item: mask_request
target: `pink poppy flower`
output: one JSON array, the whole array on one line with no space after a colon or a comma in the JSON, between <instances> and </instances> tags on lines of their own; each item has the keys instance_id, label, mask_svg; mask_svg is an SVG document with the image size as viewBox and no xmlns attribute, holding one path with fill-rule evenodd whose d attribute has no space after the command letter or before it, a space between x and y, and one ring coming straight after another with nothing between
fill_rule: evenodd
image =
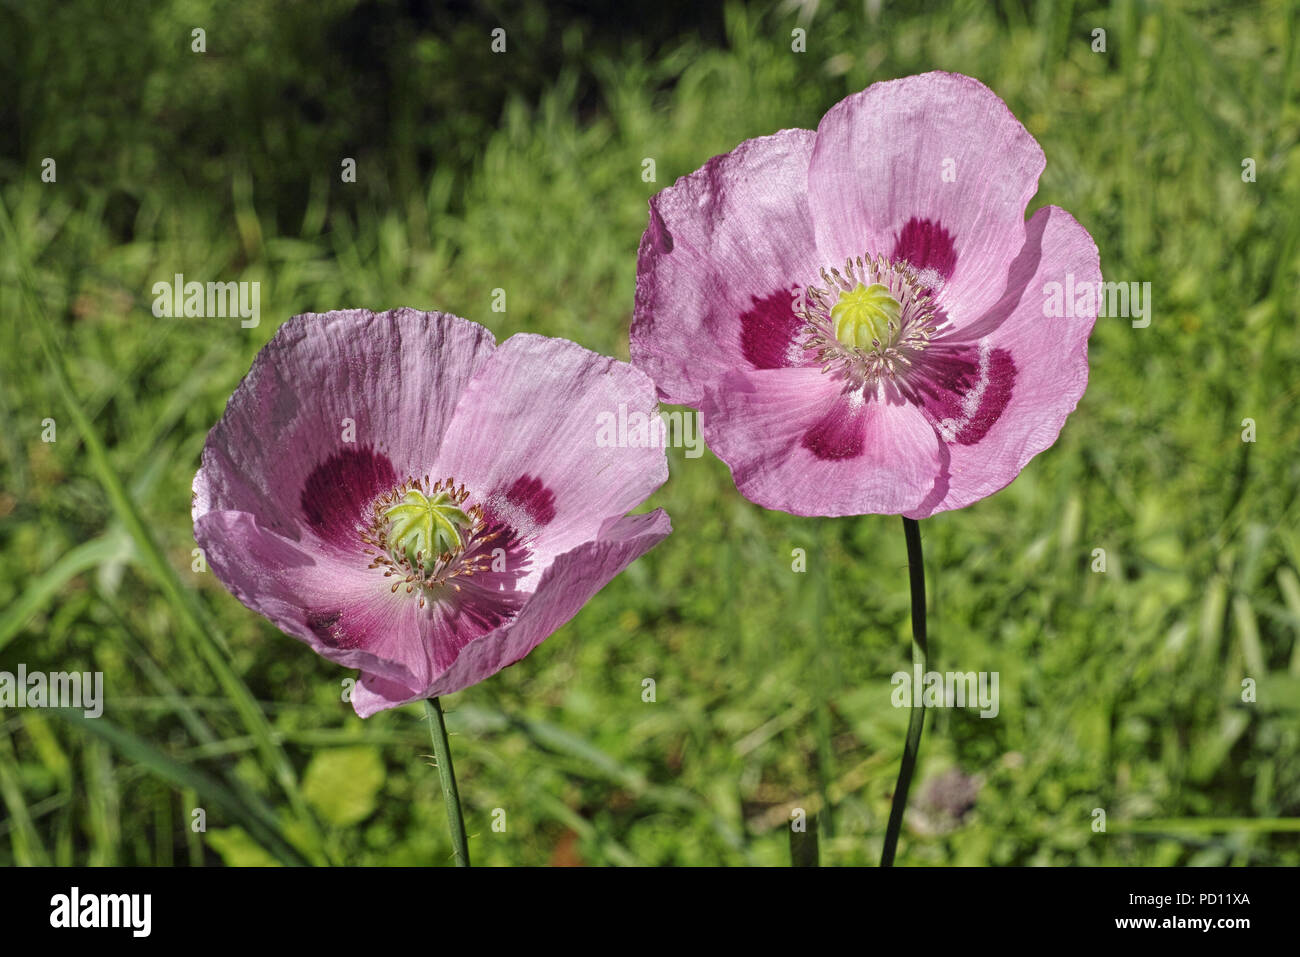
<instances>
[{"instance_id":1,"label":"pink poppy flower","mask_svg":"<svg viewBox=\"0 0 1300 957\"><path fill-rule=\"evenodd\" d=\"M610 448L597 445L597 418L621 406L657 414L653 385L641 371L563 340L520 334L499 345L483 326L449 315L402 309L384 313L356 310L297 316L283 325L257 358L206 441L194 488L195 536L215 574L239 600L332 661L363 673L351 700L361 717L399 704L461 690L516 662L572 617L600 588L672 531L664 511L628 516L669 474L663 448Z\"/></svg>"},{"instance_id":2,"label":"pink poppy flower","mask_svg":"<svg viewBox=\"0 0 1300 957\"><path fill-rule=\"evenodd\" d=\"M654 377L663 400L698 407L708 445L729 465L739 491L761 506L802 515L901 514L912 519L967 505L1009 484L1032 457L1051 445L1087 387L1087 340L1096 318L1095 288L1101 277L1097 247L1085 229L1060 207L1042 207L1026 222L1024 213L1046 163L1041 148L998 97L977 80L956 74L929 73L874 85L832 107L815 131L794 129L745 142L651 198L650 224L641 241L631 348L633 362Z\"/></svg>"}]
</instances>

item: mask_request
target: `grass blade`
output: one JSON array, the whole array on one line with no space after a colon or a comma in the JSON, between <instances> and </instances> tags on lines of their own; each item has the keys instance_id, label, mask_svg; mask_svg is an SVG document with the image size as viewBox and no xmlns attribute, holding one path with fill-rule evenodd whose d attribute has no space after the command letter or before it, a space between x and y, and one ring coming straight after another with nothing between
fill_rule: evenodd
<instances>
[{"instance_id":1,"label":"grass blade","mask_svg":"<svg viewBox=\"0 0 1300 957\"><path fill-rule=\"evenodd\" d=\"M197 597L184 585L154 538L109 460L106 447L75 394L62 355L47 324L38 311L28 264L25 260L6 207L0 201L0 227L15 251L20 282L29 319L35 325L57 389L84 443L93 470L114 512L134 541L141 560L194 639L194 646L213 672L225 693L230 697L246 727L258 743L258 751L303 824L312 847L312 855L318 862L328 862L318 826L300 791L296 775L286 753L274 742L269 723L250 691L230 665L226 643Z\"/></svg>"},{"instance_id":2,"label":"grass blade","mask_svg":"<svg viewBox=\"0 0 1300 957\"><path fill-rule=\"evenodd\" d=\"M301 865L307 862L282 834L270 828L260 816L252 812L235 793L211 775L175 760L141 738L102 717L88 719L77 709L55 708L50 712L99 737L119 752L124 757L170 782L179 789L192 789L200 799L226 814L232 822L240 824L277 858L290 865Z\"/></svg>"}]
</instances>

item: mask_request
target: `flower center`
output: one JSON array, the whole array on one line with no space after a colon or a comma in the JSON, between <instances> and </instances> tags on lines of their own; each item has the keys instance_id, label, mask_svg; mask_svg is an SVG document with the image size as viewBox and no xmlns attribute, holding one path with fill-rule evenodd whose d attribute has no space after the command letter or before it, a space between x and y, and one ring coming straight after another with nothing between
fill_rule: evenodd
<instances>
[{"instance_id":1,"label":"flower center","mask_svg":"<svg viewBox=\"0 0 1300 957\"><path fill-rule=\"evenodd\" d=\"M874 283L869 286L859 282L853 289L842 291L830 314L836 339L846 346L864 350L881 347L891 343L898 329L901 316L901 305L890 293L888 287L881 283Z\"/></svg>"},{"instance_id":2,"label":"flower center","mask_svg":"<svg viewBox=\"0 0 1300 957\"><path fill-rule=\"evenodd\" d=\"M883 379L905 377L937 331L933 301L922 278L907 261L890 261L881 256L846 259L843 271L835 268L820 270L823 286L809 286L802 315L805 321L803 347L811 351L824 370L847 380L848 389L872 389Z\"/></svg>"},{"instance_id":3,"label":"flower center","mask_svg":"<svg viewBox=\"0 0 1300 957\"><path fill-rule=\"evenodd\" d=\"M369 526L362 532L362 540L371 547L366 551L374 558L369 568L385 568L384 577L399 577L390 590L395 592L405 583L407 594L421 588L420 605L445 586L460 590L455 580L490 568L491 556L483 547L501 534L499 529L487 531L481 505L464 506L470 493L451 478L432 483L426 475L422 481L413 477L373 501Z\"/></svg>"},{"instance_id":4,"label":"flower center","mask_svg":"<svg viewBox=\"0 0 1300 957\"><path fill-rule=\"evenodd\" d=\"M430 571L439 559L460 551L464 543L461 533L472 527L473 521L460 507L452 494L444 490L428 496L419 488L410 488L397 504L385 510L381 515L388 523L387 536L390 556L405 559L411 566Z\"/></svg>"}]
</instances>

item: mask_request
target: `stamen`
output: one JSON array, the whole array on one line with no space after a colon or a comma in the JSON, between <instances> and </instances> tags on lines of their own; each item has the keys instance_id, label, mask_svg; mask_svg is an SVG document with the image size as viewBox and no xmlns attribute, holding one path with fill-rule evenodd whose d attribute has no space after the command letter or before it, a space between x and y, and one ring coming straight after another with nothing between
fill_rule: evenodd
<instances>
[{"instance_id":1,"label":"stamen","mask_svg":"<svg viewBox=\"0 0 1300 957\"><path fill-rule=\"evenodd\" d=\"M383 578L397 577L390 590L394 595L405 585L405 593L418 595L419 607L438 600L438 592L446 587L460 591L453 578L466 578L491 567L491 554L484 554L483 547L500 537L506 530L498 525L488 529L482 505L465 506L470 493L463 484L458 486L451 477L432 482L427 474L422 480L412 477L374 500L369 524L359 530L366 554L373 558L368 568L383 568Z\"/></svg>"},{"instance_id":2,"label":"stamen","mask_svg":"<svg viewBox=\"0 0 1300 957\"><path fill-rule=\"evenodd\" d=\"M822 371L846 380L852 391L873 389L883 381L907 376L937 330L933 300L918 273L905 261L890 262L883 257L859 257L847 259L842 270L832 267L819 270L825 287L812 287L807 290L803 346L822 367Z\"/></svg>"}]
</instances>

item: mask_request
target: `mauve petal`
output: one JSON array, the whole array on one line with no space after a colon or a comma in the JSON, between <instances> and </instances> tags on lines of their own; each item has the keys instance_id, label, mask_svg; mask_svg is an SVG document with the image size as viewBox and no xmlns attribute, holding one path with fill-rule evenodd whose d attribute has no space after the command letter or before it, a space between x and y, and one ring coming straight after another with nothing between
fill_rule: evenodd
<instances>
[{"instance_id":1,"label":"mauve petal","mask_svg":"<svg viewBox=\"0 0 1300 957\"><path fill-rule=\"evenodd\" d=\"M389 592L391 584L375 571L324 548L307 548L261 527L251 513L214 510L195 521L195 537L215 575L240 602L269 619L284 632L305 642L323 657L345 666L407 680L433 673L420 641L400 642L396 639L418 633L418 627L402 619L416 603L405 601ZM388 619L379 632L342 641L330 637L336 615L346 610Z\"/></svg>"},{"instance_id":2,"label":"mauve petal","mask_svg":"<svg viewBox=\"0 0 1300 957\"><path fill-rule=\"evenodd\" d=\"M810 130L794 129L747 141L655 195L650 202L650 223L640 243L635 308L630 344L632 361L651 375L665 401L697 406L705 387L733 368L790 365L789 346L802 321L795 319L792 303L797 289L817 280L818 258L807 197L807 172L815 135Z\"/></svg>"},{"instance_id":3,"label":"mauve petal","mask_svg":"<svg viewBox=\"0 0 1300 957\"><path fill-rule=\"evenodd\" d=\"M916 381L908 384L906 391L909 399L917 403L945 442L969 445L981 440L1002 414L1010 400L1019 371L1015 361L1007 350L994 347L987 337L975 344L939 340L931 343L916 365Z\"/></svg>"},{"instance_id":4,"label":"mauve petal","mask_svg":"<svg viewBox=\"0 0 1300 957\"><path fill-rule=\"evenodd\" d=\"M522 333L502 343L467 388L444 437L434 471L465 485L472 499L523 536L531 554L530 565L514 587L530 592L552 559L594 538L605 520L638 506L668 478L668 467L660 430L657 445L600 446L602 417L644 416L648 423L661 423L652 381L639 369L563 340Z\"/></svg>"},{"instance_id":5,"label":"mauve petal","mask_svg":"<svg viewBox=\"0 0 1300 957\"><path fill-rule=\"evenodd\" d=\"M398 480L427 471L463 389L494 349L494 338L485 327L447 314L401 309L377 315L365 309L301 315L287 321L257 356L247 376L229 400L224 416L209 434L194 485L193 518L215 510L236 510L253 514L261 527L298 541L306 532L331 546L354 547L349 532L366 501ZM352 419L351 442L344 441L345 419Z\"/></svg>"},{"instance_id":6,"label":"mauve petal","mask_svg":"<svg viewBox=\"0 0 1300 957\"><path fill-rule=\"evenodd\" d=\"M763 507L808 516L837 516L873 513L892 514L907 512L941 496L945 488L947 454L933 427L917 407L907 401L874 399L855 408L841 393L841 384L816 368L736 372L706 394L701 412L704 435L711 449L730 467L737 489L747 498Z\"/></svg>"},{"instance_id":7,"label":"mauve petal","mask_svg":"<svg viewBox=\"0 0 1300 957\"><path fill-rule=\"evenodd\" d=\"M983 317L943 342L968 342L995 356L1003 352L1016 371L999 415L986 427L977 442L952 442L949 485L941 500L909 513L917 519L938 511L961 508L998 490L1010 483L1035 455L1052 445L1085 391L1088 379L1087 341L1096 320L1095 304L1090 314L1063 318L1045 317L1046 283L1064 283L1071 273L1076 290L1102 281L1098 249L1087 231L1064 210L1050 206L1038 210L1027 224L1028 239L1011 269L1002 299Z\"/></svg>"},{"instance_id":8,"label":"mauve petal","mask_svg":"<svg viewBox=\"0 0 1300 957\"><path fill-rule=\"evenodd\" d=\"M602 587L671 532L669 517L660 509L648 514L611 518L602 525L595 539L557 557L542 576L534 593L514 621L466 644L453 664L430 685L406 684L376 675L365 674L352 693L352 703L359 716L367 717L379 711L424 698L450 694L481 681L521 659L574 616Z\"/></svg>"},{"instance_id":9,"label":"mauve petal","mask_svg":"<svg viewBox=\"0 0 1300 957\"><path fill-rule=\"evenodd\" d=\"M411 594L392 591L393 581L335 552L319 548L308 549L260 527L248 512L220 511L205 514L195 525L195 535L216 577L245 605L265 616L286 633L304 641L320 655L344 666L406 684L426 685L451 665L465 644L501 625L519 609L525 596L491 592L468 579L453 600L421 606Z\"/></svg>"},{"instance_id":10,"label":"mauve petal","mask_svg":"<svg viewBox=\"0 0 1300 957\"><path fill-rule=\"evenodd\" d=\"M415 687L378 675L363 672L351 692L350 701L356 713L363 718L367 718L381 711L393 708L429 697L421 687Z\"/></svg>"},{"instance_id":11,"label":"mauve petal","mask_svg":"<svg viewBox=\"0 0 1300 957\"><path fill-rule=\"evenodd\" d=\"M831 263L865 254L925 260L913 264L943 278L936 290L936 304L957 327L982 315L1001 296L1008 267L1025 242L1024 213L1046 163L1042 149L997 95L973 77L935 72L876 84L836 104L820 121L808 175L808 194L820 252ZM944 182L946 168L951 169L956 179Z\"/></svg>"}]
</instances>

